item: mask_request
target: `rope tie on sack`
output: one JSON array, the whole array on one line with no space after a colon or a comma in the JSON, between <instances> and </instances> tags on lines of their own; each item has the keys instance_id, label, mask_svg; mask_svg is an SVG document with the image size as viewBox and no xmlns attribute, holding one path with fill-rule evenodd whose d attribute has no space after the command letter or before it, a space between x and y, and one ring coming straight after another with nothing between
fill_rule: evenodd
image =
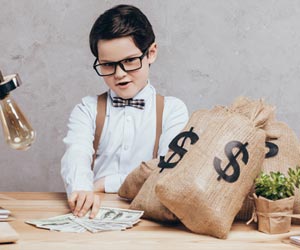
<instances>
[{"instance_id":1,"label":"rope tie on sack","mask_svg":"<svg viewBox=\"0 0 300 250\"><path fill-rule=\"evenodd\" d=\"M256 210L255 204L252 205L254 205L252 215L249 221L246 222L246 225L249 225L253 220L256 223L258 220L258 216L261 216L269 218L280 217L287 217L296 218L300 219L300 214L292 214L292 209L291 211L281 212L261 212ZM248 195L249 199L253 200L253 197L249 196Z\"/></svg>"},{"instance_id":2,"label":"rope tie on sack","mask_svg":"<svg viewBox=\"0 0 300 250\"><path fill-rule=\"evenodd\" d=\"M256 211L256 210L254 207L252 214L252 216L250 220L245 223L248 225L253 221L256 222L258 221L258 216L261 216L269 218L278 217L287 217L296 218L300 218L300 214L293 214L290 212L274 212L268 213Z\"/></svg>"}]
</instances>

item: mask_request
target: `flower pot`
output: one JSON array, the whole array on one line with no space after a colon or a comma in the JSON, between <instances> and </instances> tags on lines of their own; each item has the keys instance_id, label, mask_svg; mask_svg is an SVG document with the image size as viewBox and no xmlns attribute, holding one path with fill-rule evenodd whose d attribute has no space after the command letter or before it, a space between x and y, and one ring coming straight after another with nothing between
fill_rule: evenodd
<instances>
[{"instance_id":1,"label":"flower pot","mask_svg":"<svg viewBox=\"0 0 300 250\"><path fill-rule=\"evenodd\" d=\"M291 219L290 215L293 213L294 199L295 201L294 195L288 198L280 199L275 201L267 199L261 196L257 197L254 193L255 212L258 218L258 230L265 233L274 234L286 233L290 231L291 223Z\"/></svg>"}]
</instances>

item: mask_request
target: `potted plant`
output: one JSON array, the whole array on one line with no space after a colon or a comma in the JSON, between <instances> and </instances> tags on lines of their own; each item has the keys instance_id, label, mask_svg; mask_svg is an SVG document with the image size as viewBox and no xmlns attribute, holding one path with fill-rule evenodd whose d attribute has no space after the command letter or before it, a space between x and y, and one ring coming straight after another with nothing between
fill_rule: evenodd
<instances>
[{"instance_id":1,"label":"potted plant","mask_svg":"<svg viewBox=\"0 0 300 250\"><path fill-rule=\"evenodd\" d=\"M291 216L293 212L295 188L299 188L300 182L300 168L298 165L295 169L288 168L287 176L280 172L270 172L269 174L262 172L255 180L255 192L254 194L255 212L258 219L258 229L259 231L272 234L289 232L291 224Z\"/></svg>"}]
</instances>

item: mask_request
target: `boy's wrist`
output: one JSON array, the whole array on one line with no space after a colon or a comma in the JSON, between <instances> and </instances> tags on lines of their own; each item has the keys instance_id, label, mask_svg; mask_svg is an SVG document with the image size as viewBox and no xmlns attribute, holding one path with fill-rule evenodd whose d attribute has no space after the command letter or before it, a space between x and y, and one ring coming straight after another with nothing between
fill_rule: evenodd
<instances>
[{"instance_id":1,"label":"boy's wrist","mask_svg":"<svg viewBox=\"0 0 300 250\"><path fill-rule=\"evenodd\" d=\"M84 184L86 185L79 186L75 185L77 186L70 187L72 186L66 187L66 192L68 197L70 197L72 193L77 192L83 191L88 192L93 192L93 186L88 185Z\"/></svg>"}]
</instances>

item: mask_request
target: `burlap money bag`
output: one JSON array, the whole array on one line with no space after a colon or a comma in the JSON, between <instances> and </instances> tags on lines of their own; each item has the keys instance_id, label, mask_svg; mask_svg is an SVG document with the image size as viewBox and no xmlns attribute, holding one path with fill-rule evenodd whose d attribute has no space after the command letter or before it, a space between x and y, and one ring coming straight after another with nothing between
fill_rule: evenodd
<instances>
[{"instance_id":1,"label":"burlap money bag","mask_svg":"<svg viewBox=\"0 0 300 250\"><path fill-rule=\"evenodd\" d=\"M242 114L249 118L251 120L253 120L253 117L257 115L257 108L263 100L262 99L252 100L247 97L243 96L239 96L229 107L229 109L233 110L238 113ZM271 112L268 119L267 124L272 121L275 120L275 107L270 105L264 102L265 108L266 106L268 110L269 108ZM278 137L278 131L273 131L275 133L272 133L271 137L276 136L274 137ZM268 131L268 133L271 133L271 131Z\"/></svg>"},{"instance_id":2,"label":"burlap money bag","mask_svg":"<svg viewBox=\"0 0 300 250\"><path fill-rule=\"evenodd\" d=\"M144 216L142 217L159 221L169 222L173 222L179 220L168 209L163 206L156 196L155 191L155 187L158 179L165 175L173 169L171 168L167 168L163 169L156 167L153 171L140 190L130 205L131 209L144 210ZM186 133L186 130L192 127L194 132L199 136L204 132L206 128L210 126L210 123L217 123L222 120L225 114L227 114L227 109L223 107L216 107L211 110L199 110L193 113L187 124L181 133L172 140L174 140L184 133ZM178 145L182 145L183 148L188 151L193 146L191 143L190 138L186 138L182 137L178 142ZM170 150L163 159L168 159L172 158L172 162L175 162L179 160L179 156L170 149Z\"/></svg>"},{"instance_id":3,"label":"burlap money bag","mask_svg":"<svg viewBox=\"0 0 300 250\"><path fill-rule=\"evenodd\" d=\"M269 122L265 128L269 135L266 140L266 145L265 149L266 155L262 167L262 171L268 173L272 171L275 172L279 171L287 175L288 168L295 169L297 165L300 166L300 144L298 139L296 135L292 129L285 123L274 120ZM250 195L254 192L254 187L246 198L241 209L236 218L240 220L248 220L251 218L253 210L253 200ZM300 199L299 190L295 190L295 195L294 214L300 214ZM295 218L291 221L294 223L299 224L300 220Z\"/></svg>"},{"instance_id":4,"label":"burlap money bag","mask_svg":"<svg viewBox=\"0 0 300 250\"><path fill-rule=\"evenodd\" d=\"M220 122L211 124L202 134L200 140L198 140L171 172L159 178L155 190L158 198L170 211L174 213L187 228L196 233L209 235L221 238L226 238L233 222L234 218L240 209L244 199L253 185L253 181L260 171L265 155L264 150L266 133L262 128L269 118L272 111L261 101L254 108L252 119L238 113L229 111Z\"/></svg>"},{"instance_id":5,"label":"burlap money bag","mask_svg":"<svg viewBox=\"0 0 300 250\"><path fill-rule=\"evenodd\" d=\"M151 160L146 162L142 162L139 166L129 173L125 180L118 191L118 194L120 197L132 200L137 194L144 183L149 176L152 172L157 166L159 159L153 159Z\"/></svg>"},{"instance_id":6,"label":"burlap money bag","mask_svg":"<svg viewBox=\"0 0 300 250\"><path fill-rule=\"evenodd\" d=\"M139 191L146 180L157 166L159 159L153 159L147 162L143 162L136 168L128 174L118 191L118 195L123 198L131 200L136 196ZM197 120L202 117L206 120L204 122L200 120L202 125L201 124L202 129L207 123L210 119L213 111L215 117L218 113L223 112L223 107L215 107L208 116L208 110L199 110L193 113L188 123L183 130L183 132L190 123L197 123ZM186 146L189 147L189 145Z\"/></svg>"},{"instance_id":7,"label":"burlap money bag","mask_svg":"<svg viewBox=\"0 0 300 250\"><path fill-rule=\"evenodd\" d=\"M264 128L267 134L265 148L266 153L264 162L262 167L262 171L269 173L271 171L279 171L286 174L289 167L294 169L297 165L300 165L300 144L298 139L296 135L291 128L289 128L287 124L277 121L275 117L275 113L274 111ZM234 109L238 112L245 115L250 118L252 114L253 107L257 105L258 100L251 100L245 97L240 97L229 107ZM247 220L247 221L251 218L253 210L253 201L252 194L254 191L254 185L245 200L241 209L235 219L242 220ZM294 213L300 213L300 198L299 191L295 191L295 198ZM300 220L293 218L293 222L299 224Z\"/></svg>"},{"instance_id":8,"label":"burlap money bag","mask_svg":"<svg viewBox=\"0 0 300 250\"><path fill-rule=\"evenodd\" d=\"M157 182L160 177L159 172L160 170L156 167L151 174L145 182L136 196L131 203L129 208L131 209L144 211L143 218L151 219L153 220L167 222L174 222L178 221L177 217L164 206L159 201L155 194L155 187ZM168 171L165 171L161 174L163 175L167 174Z\"/></svg>"}]
</instances>

